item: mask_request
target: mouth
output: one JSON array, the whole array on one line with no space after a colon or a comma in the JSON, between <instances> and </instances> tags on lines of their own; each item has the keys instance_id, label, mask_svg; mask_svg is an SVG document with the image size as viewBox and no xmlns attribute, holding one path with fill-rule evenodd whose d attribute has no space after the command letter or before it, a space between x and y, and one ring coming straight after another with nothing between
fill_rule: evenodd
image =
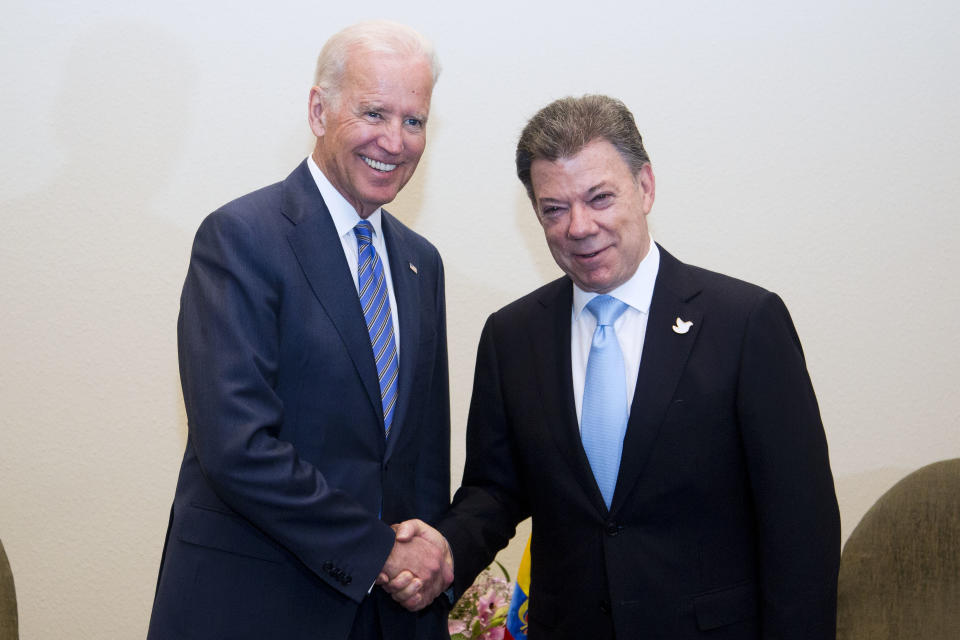
<instances>
[{"instance_id":1,"label":"mouth","mask_svg":"<svg viewBox=\"0 0 960 640\"><path fill-rule=\"evenodd\" d=\"M394 171L398 165L381 162L365 156L360 156L367 165L376 170L381 172L388 173Z\"/></svg>"},{"instance_id":2,"label":"mouth","mask_svg":"<svg viewBox=\"0 0 960 640\"><path fill-rule=\"evenodd\" d=\"M574 256L579 260L589 260L597 256L605 251L607 247L605 247L593 252L583 253L575 253Z\"/></svg>"}]
</instances>

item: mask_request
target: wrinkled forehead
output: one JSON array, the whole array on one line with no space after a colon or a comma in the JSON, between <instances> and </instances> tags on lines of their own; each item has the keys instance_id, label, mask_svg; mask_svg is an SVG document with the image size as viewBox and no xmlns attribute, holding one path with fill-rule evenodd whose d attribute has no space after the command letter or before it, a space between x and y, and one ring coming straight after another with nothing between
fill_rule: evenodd
<instances>
[{"instance_id":1,"label":"wrinkled forehead","mask_svg":"<svg viewBox=\"0 0 960 640\"><path fill-rule=\"evenodd\" d=\"M575 153L554 159L536 158L531 164L531 181L538 197L547 197L541 191L546 188L583 192L605 183L620 182L628 178L635 182L637 178L629 165L616 148L606 140L598 139L591 142Z\"/></svg>"},{"instance_id":2,"label":"wrinkled forehead","mask_svg":"<svg viewBox=\"0 0 960 640\"><path fill-rule=\"evenodd\" d=\"M421 56L411 58L399 56L395 54L370 53L364 56L355 55L348 59L341 81L341 91L369 95L389 96L396 99L419 100L429 106L433 87L433 78L428 59Z\"/></svg>"}]
</instances>

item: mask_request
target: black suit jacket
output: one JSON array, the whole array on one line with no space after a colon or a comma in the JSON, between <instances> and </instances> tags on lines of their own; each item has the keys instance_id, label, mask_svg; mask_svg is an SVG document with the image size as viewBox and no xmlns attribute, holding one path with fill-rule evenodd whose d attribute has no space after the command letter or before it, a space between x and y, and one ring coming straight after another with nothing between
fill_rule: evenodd
<instances>
[{"instance_id":1,"label":"black suit jacket","mask_svg":"<svg viewBox=\"0 0 960 640\"><path fill-rule=\"evenodd\" d=\"M571 381L570 340L572 283L564 276L491 315L480 342L468 428L467 457L462 486L440 528L453 546L458 594L512 537L517 522L532 515L530 638L652 638L823 639L834 637L839 541L839 518L823 428L799 342L787 310L778 296L753 285L683 264L661 248L661 261L653 295L637 384L624 442L620 473L610 509L606 508L580 441ZM686 334L671 330L677 318L694 322Z\"/></svg>"},{"instance_id":2,"label":"black suit jacket","mask_svg":"<svg viewBox=\"0 0 960 640\"><path fill-rule=\"evenodd\" d=\"M394 534L387 524L415 517L434 522L449 504L449 406L443 268L435 247L384 211L382 222L399 314L400 340L399 398L390 438L385 439L377 372L357 293L332 220L304 161L286 180L242 197L208 216L197 232L182 298L178 331L181 377L190 433L175 496L150 627L150 638L318 638L334 640L347 637L360 602L374 596L386 638L446 638L445 610L439 605L415 616L400 609L378 588L367 594L392 547Z\"/></svg>"}]
</instances>

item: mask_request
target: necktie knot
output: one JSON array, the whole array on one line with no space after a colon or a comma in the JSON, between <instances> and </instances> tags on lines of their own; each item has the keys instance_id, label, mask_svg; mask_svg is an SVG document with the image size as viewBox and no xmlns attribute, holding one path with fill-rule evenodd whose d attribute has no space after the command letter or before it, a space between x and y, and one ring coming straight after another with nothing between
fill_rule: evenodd
<instances>
[{"instance_id":1,"label":"necktie knot","mask_svg":"<svg viewBox=\"0 0 960 640\"><path fill-rule=\"evenodd\" d=\"M370 222L366 220L361 220L354 228L358 243L359 246L368 245L372 244L372 226Z\"/></svg>"},{"instance_id":2,"label":"necktie knot","mask_svg":"<svg viewBox=\"0 0 960 640\"><path fill-rule=\"evenodd\" d=\"M585 307L594 315L597 320L598 326L611 326L628 307L626 303L611 296L605 294L594 297Z\"/></svg>"}]
</instances>

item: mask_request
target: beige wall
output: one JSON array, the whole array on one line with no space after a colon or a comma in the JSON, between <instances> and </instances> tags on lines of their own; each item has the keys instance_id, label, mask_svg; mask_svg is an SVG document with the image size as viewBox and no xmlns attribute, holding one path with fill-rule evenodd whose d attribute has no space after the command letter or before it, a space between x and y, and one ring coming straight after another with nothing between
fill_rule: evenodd
<instances>
[{"instance_id":1,"label":"beige wall","mask_svg":"<svg viewBox=\"0 0 960 640\"><path fill-rule=\"evenodd\" d=\"M178 382L175 336L178 297L193 233L203 216L227 200L285 176L311 148L304 114L314 58L328 34L363 17L407 20L435 39L444 64L429 127L430 142L420 170L392 209L439 246L447 265L455 475L458 479L476 341L486 314L558 274L511 165L516 136L528 116L555 96L597 91L619 96L633 109L646 139L658 178L658 199L650 218L655 237L681 259L763 284L785 297L801 334L826 423L846 537L868 506L900 476L928 462L960 455L958 384L958 294L960 53L955 2L814 2L558 3L485 2L468 4L369 0L366 15L328 2L55 2L16 0L6 3L0 45L4 81L0 232L0 395L0 531L17 578L23 639L143 637L186 428Z\"/></svg>"}]
</instances>

